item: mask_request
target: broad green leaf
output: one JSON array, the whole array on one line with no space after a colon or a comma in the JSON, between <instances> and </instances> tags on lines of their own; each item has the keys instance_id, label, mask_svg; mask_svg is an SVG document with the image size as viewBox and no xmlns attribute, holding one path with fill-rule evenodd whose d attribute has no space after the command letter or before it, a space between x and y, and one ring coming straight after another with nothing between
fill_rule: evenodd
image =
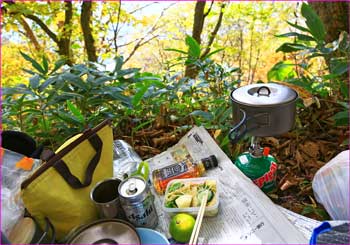
<instances>
[{"instance_id":1,"label":"broad green leaf","mask_svg":"<svg viewBox=\"0 0 350 245\"><path fill-rule=\"evenodd\" d=\"M321 20L314 10L313 10L311 6L305 3L303 3L301 9L302 16L306 18L306 24L308 27L313 37L319 42L320 42L324 41L326 33L325 27L324 26Z\"/></svg>"},{"instance_id":2,"label":"broad green leaf","mask_svg":"<svg viewBox=\"0 0 350 245\"><path fill-rule=\"evenodd\" d=\"M286 61L287 62L279 62L272 67L270 71L269 69L267 76L268 80L284 81L288 79L293 78L297 76L295 69L294 70L295 65L290 62Z\"/></svg>"},{"instance_id":3,"label":"broad green leaf","mask_svg":"<svg viewBox=\"0 0 350 245\"><path fill-rule=\"evenodd\" d=\"M197 58L201 57L200 56L201 49L200 46L196 40L192 37L188 35L187 34L185 41L189 48L188 52L189 56Z\"/></svg>"},{"instance_id":4,"label":"broad green leaf","mask_svg":"<svg viewBox=\"0 0 350 245\"><path fill-rule=\"evenodd\" d=\"M305 41L317 41L311 36L310 36L294 32L290 32L290 33L281 34L279 35L275 35L275 36L280 38L281 37L296 37L300 40Z\"/></svg>"},{"instance_id":5,"label":"broad green leaf","mask_svg":"<svg viewBox=\"0 0 350 245\"><path fill-rule=\"evenodd\" d=\"M79 110L73 103L68 100L66 101L68 108L77 119L82 123L84 123L85 122L84 117Z\"/></svg>"},{"instance_id":6,"label":"broad green leaf","mask_svg":"<svg viewBox=\"0 0 350 245\"><path fill-rule=\"evenodd\" d=\"M26 54L20 51L20 53L24 59L30 62L31 62L32 66L42 74L45 74L45 70L43 69L39 63L32 58Z\"/></svg>"}]
</instances>

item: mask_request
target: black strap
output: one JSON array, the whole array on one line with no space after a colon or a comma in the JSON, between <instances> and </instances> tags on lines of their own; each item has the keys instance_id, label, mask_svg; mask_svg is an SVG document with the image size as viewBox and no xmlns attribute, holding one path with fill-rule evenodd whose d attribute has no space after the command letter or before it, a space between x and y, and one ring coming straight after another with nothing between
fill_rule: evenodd
<instances>
[{"instance_id":1,"label":"black strap","mask_svg":"<svg viewBox=\"0 0 350 245\"><path fill-rule=\"evenodd\" d=\"M86 169L85 174L85 178L83 182L83 183L75 176L71 173L67 165L62 159L56 162L53 166L57 172L61 175L72 188L77 189L86 187L90 185L91 183L94 172L99 161L101 156L103 142L97 134L94 134L88 139L90 143L93 147L96 152L96 153L89 163L87 168Z\"/></svg>"}]
</instances>

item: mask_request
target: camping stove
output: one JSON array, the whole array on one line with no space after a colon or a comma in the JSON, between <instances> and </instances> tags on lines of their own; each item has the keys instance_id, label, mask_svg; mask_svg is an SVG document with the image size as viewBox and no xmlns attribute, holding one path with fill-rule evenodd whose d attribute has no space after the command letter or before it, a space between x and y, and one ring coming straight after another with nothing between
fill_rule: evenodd
<instances>
[{"instance_id":1,"label":"camping stove","mask_svg":"<svg viewBox=\"0 0 350 245\"><path fill-rule=\"evenodd\" d=\"M253 136L251 139L251 144L248 151L241 154L237 157L235 161L235 165L248 177L260 188L265 192L269 192L275 189L276 185L276 179L277 161L273 156L269 154L271 148L267 147L261 148L259 141L261 139Z\"/></svg>"}]
</instances>

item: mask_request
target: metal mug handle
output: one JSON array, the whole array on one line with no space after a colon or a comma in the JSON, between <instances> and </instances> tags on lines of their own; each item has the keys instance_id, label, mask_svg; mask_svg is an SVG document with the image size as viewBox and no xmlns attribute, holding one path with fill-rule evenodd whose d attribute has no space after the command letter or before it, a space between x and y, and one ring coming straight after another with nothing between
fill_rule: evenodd
<instances>
[{"instance_id":1,"label":"metal mug handle","mask_svg":"<svg viewBox=\"0 0 350 245\"><path fill-rule=\"evenodd\" d=\"M265 96L269 97L271 93L271 90L266 86L260 86L262 87L258 88L257 92L258 96ZM260 93L262 89L263 89L267 90L267 94L261 93L263 94Z\"/></svg>"},{"instance_id":2,"label":"metal mug handle","mask_svg":"<svg viewBox=\"0 0 350 245\"><path fill-rule=\"evenodd\" d=\"M228 135L229 139L233 145L234 144L237 143L247 132L247 124L246 126L247 118L245 110L239 109L243 116L239 123L230 130Z\"/></svg>"}]
</instances>

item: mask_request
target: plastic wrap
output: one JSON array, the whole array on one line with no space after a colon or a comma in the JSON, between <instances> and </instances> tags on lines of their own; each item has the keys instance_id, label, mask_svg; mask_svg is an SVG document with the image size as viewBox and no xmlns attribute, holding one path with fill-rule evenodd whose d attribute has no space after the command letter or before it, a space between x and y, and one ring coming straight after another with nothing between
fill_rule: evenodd
<instances>
[{"instance_id":1,"label":"plastic wrap","mask_svg":"<svg viewBox=\"0 0 350 245\"><path fill-rule=\"evenodd\" d=\"M15 166L25 156L15 152L2 148L0 148L1 152L1 172L2 176L1 193L1 206L2 210L1 215L1 229L7 237L16 223L23 217L24 213L24 206L22 201L20 197L20 185L23 180L40 164L40 160L34 159L33 164L30 170L24 170Z\"/></svg>"},{"instance_id":2,"label":"plastic wrap","mask_svg":"<svg viewBox=\"0 0 350 245\"><path fill-rule=\"evenodd\" d=\"M312 185L315 196L317 201L323 205L331 217L335 220L348 220L350 216L349 207L349 149L340 153L332 159L325 165L317 171L314 177Z\"/></svg>"}]
</instances>

